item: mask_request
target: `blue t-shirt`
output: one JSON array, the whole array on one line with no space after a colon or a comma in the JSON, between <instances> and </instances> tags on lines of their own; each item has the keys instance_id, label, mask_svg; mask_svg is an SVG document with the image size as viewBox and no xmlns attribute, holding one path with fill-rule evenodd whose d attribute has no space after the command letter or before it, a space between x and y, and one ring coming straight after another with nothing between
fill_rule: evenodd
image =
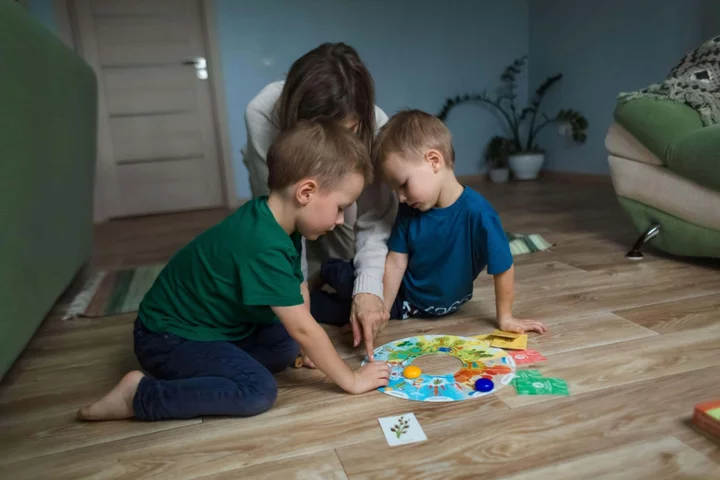
<instances>
[{"instance_id":1,"label":"blue t-shirt","mask_svg":"<svg viewBox=\"0 0 720 480\"><path fill-rule=\"evenodd\" d=\"M498 215L490 203L474 190L467 187L455 203L445 208L435 208L423 213L404 204L401 205L388 243L389 250L408 254L408 266L402 282L404 300L426 315L443 315L455 311L472 297L474 280L486 266L489 275L501 274L511 268L513 261L508 240Z\"/></svg>"}]
</instances>

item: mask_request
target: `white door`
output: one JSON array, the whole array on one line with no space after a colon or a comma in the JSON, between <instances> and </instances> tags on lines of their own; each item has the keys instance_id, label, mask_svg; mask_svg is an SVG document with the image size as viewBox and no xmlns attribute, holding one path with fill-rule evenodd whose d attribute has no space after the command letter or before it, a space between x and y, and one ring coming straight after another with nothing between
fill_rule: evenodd
<instances>
[{"instance_id":1,"label":"white door","mask_svg":"<svg viewBox=\"0 0 720 480\"><path fill-rule=\"evenodd\" d=\"M81 53L97 72L99 93L99 127L98 198L107 217L129 216L213 207L223 205L223 191L210 83L207 79L206 49L201 10L197 0L72 0L70 6L77 30Z\"/></svg>"}]
</instances>

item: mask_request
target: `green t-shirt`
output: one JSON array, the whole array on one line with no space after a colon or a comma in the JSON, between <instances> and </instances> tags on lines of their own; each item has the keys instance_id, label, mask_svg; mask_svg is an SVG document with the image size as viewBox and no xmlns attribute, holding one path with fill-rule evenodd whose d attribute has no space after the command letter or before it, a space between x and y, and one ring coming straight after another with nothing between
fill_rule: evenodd
<instances>
[{"instance_id":1,"label":"green t-shirt","mask_svg":"<svg viewBox=\"0 0 720 480\"><path fill-rule=\"evenodd\" d=\"M279 322L269 306L291 306L303 304L300 235L296 232L290 237L276 221L267 204L267 197L261 197L245 204L225 220L203 233L175 254L160 274L140 305L139 318L150 331L172 333L188 339L201 341L220 340L239 340L251 334L257 324L267 324Z\"/></svg>"}]
</instances>

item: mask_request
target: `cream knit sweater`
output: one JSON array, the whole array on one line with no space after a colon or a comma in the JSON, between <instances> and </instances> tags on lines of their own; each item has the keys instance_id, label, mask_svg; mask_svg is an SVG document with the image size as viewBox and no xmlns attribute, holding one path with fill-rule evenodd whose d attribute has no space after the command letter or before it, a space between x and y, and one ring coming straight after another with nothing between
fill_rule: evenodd
<instances>
[{"instance_id":1,"label":"cream knit sweater","mask_svg":"<svg viewBox=\"0 0 720 480\"><path fill-rule=\"evenodd\" d=\"M352 229L349 237L341 238L342 229L336 229L325 237L337 237L335 244L341 246L330 252L324 252L326 256L332 254L347 258L353 258L356 271L354 294L369 293L383 298L383 279L385 259L388 251L386 244L397 212L398 201L392 190L380 182L377 174L374 184L367 185L354 206L346 212L346 225ZM266 158L269 147L280 132L273 118L274 107L280 96L284 83L280 81L269 84L249 103L245 115L245 120L247 131L247 143L244 153L244 161L249 171L251 188L253 197L269 194L267 185L268 173ZM376 105L375 110L377 129L387 122L388 116ZM303 243L303 272L307 278L308 268L307 249Z\"/></svg>"}]
</instances>

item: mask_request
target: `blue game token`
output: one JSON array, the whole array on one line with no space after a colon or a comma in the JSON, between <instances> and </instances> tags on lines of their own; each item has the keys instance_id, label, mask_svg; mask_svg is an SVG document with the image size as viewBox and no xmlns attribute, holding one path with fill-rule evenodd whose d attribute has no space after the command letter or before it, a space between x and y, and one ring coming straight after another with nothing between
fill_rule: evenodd
<instances>
[{"instance_id":1,"label":"blue game token","mask_svg":"<svg viewBox=\"0 0 720 480\"><path fill-rule=\"evenodd\" d=\"M476 390L483 393L492 391L494 388L494 384L491 380L484 378L480 378L476 380L475 385L475 390Z\"/></svg>"}]
</instances>

